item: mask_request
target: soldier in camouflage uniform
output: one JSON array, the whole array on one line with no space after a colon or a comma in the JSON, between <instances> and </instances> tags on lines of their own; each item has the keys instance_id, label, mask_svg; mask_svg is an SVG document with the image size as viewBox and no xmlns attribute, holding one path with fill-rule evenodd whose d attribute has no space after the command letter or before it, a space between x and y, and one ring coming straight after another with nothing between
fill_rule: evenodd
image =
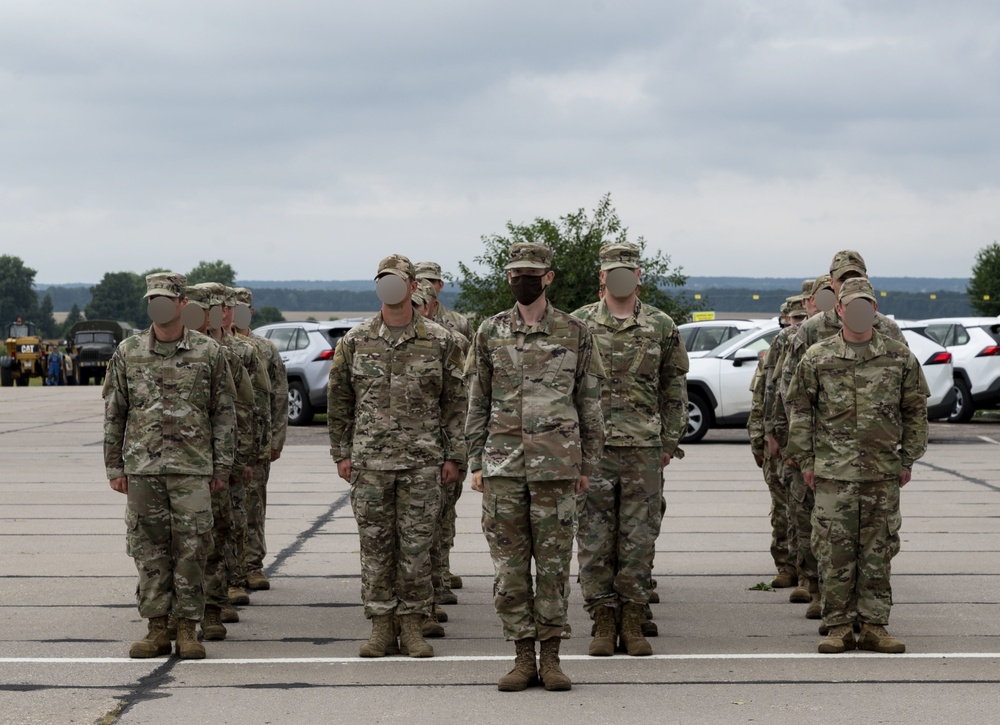
<instances>
[{"instance_id":1,"label":"soldier in camouflage uniform","mask_svg":"<svg viewBox=\"0 0 1000 725\"><path fill-rule=\"evenodd\" d=\"M417 285L412 264L403 255L391 255L379 263L375 289L383 304L379 314L348 332L338 345L330 371L328 390L328 424L332 454L340 476L351 483L351 500L360 535L364 615L372 620L372 634L360 650L361 657L381 657L396 650L393 616L399 617L401 647L412 657L433 657L433 648L422 638L422 623L432 610L430 548L439 513L442 486L454 484L466 457L462 425L464 406L461 353L450 332L413 312L410 298Z\"/></svg>"},{"instance_id":2,"label":"soldier in camouflage uniform","mask_svg":"<svg viewBox=\"0 0 1000 725\"><path fill-rule=\"evenodd\" d=\"M605 298L572 313L591 329L607 377L602 388L602 410L605 427L605 445L599 469L591 479L589 490L578 499L579 526L577 537L580 585L585 599L585 608L595 619L594 638L588 650L591 656L612 656L618 637L630 656L652 655L652 648L641 632L651 581L651 569L662 496L663 469L674 458L684 457L678 444L687 427L687 399L685 377L689 366L687 355L674 322L668 315L639 301L636 290L641 271L639 265L640 249L632 243L609 243L600 248L600 278L607 288Z\"/></svg>"},{"instance_id":3,"label":"soldier in camouflage uniform","mask_svg":"<svg viewBox=\"0 0 1000 725\"><path fill-rule=\"evenodd\" d=\"M444 287L440 265L434 262L419 262L415 267L418 280L427 280L435 289L434 298L432 304L432 320L456 332L471 342L473 331L469 320L462 314L448 308L438 301L438 296Z\"/></svg>"},{"instance_id":4,"label":"soldier in camouflage uniform","mask_svg":"<svg viewBox=\"0 0 1000 725\"><path fill-rule=\"evenodd\" d=\"M483 527L495 566L495 604L507 640L516 640L515 667L497 683L501 691L519 691L536 682L540 676L547 690L569 690L572 684L560 668L559 641L571 635L567 615L569 574L576 521L576 494L585 492L600 463L604 434L600 400L603 369L587 324L549 305L544 290L554 279L551 248L537 243L518 242L510 247L507 278L517 302L513 308L485 320L477 331L465 366L469 385L469 408L466 427L474 489L483 492ZM541 641L540 669L535 660L535 640ZM532 561L536 572L534 587L531 576Z\"/></svg>"},{"instance_id":5,"label":"soldier in camouflage uniform","mask_svg":"<svg viewBox=\"0 0 1000 725\"><path fill-rule=\"evenodd\" d=\"M266 493L271 464L280 457L286 439L288 416L288 386L285 366L275 345L269 340L251 332L249 327L254 309L252 305L252 292L245 287L235 288L237 305L234 315L234 331L243 338L247 339L257 347L269 382L270 392L268 401L270 425L270 435L268 444L254 465L251 479L246 488L247 542L243 566L246 573L246 587L252 590L266 590L270 588L270 581L263 571L263 560L266 554L265 526L266 512Z\"/></svg>"},{"instance_id":6,"label":"soldier in camouflage uniform","mask_svg":"<svg viewBox=\"0 0 1000 725\"><path fill-rule=\"evenodd\" d=\"M811 547L811 515L814 499L813 491L806 486L801 472L784 453L788 434L787 405L774 406L774 426L770 432L786 463L790 483L789 492L790 516L794 518L794 528L797 539L798 567L803 580L790 597L795 602L805 588L809 596L806 618L821 619L821 605L820 582L816 559ZM815 343L838 334L843 325L833 308L807 319L790 339L780 362L776 377L779 381L778 395L785 401L789 382L797 366L808 348ZM842 250L835 255L830 265L830 284L836 295L845 280L856 277L867 277L866 266L860 254L852 250ZM896 323L877 312L874 327L880 333L905 345L905 340Z\"/></svg>"},{"instance_id":7,"label":"soldier in camouflage uniform","mask_svg":"<svg viewBox=\"0 0 1000 725\"><path fill-rule=\"evenodd\" d=\"M174 614L178 620L177 649L181 658L204 658L206 649L198 642L195 628L205 609L204 579L206 559L212 544L212 492L224 489L231 473L235 446L234 389L224 354L218 344L206 336L185 329L180 317L185 303L185 276L168 272L152 274L146 278L152 328L121 342L109 363L103 390L105 405L104 450L106 470L112 489L127 495L127 551L135 560L139 576L137 595L140 615L149 620L147 637L131 645L130 657L143 658L169 654L171 646L167 628L168 615Z\"/></svg>"},{"instance_id":8,"label":"soldier in camouflage uniform","mask_svg":"<svg viewBox=\"0 0 1000 725\"><path fill-rule=\"evenodd\" d=\"M798 365L788 389L789 430L787 453L801 470L807 486L816 492L812 519L812 545L819 563L822 584L822 615L828 633L819 645L819 653L838 653L858 648L885 653L902 653L906 646L885 631L891 607L890 562L900 549L900 490L910 480L912 465L926 450L928 435L926 399L929 392L918 362L907 347L872 329L878 303L871 286L865 278L847 279L840 288L836 311L843 322L842 331L811 346ZM860 622L860 634L856 643L852 624Z\"/></svg>"}]
</instances>

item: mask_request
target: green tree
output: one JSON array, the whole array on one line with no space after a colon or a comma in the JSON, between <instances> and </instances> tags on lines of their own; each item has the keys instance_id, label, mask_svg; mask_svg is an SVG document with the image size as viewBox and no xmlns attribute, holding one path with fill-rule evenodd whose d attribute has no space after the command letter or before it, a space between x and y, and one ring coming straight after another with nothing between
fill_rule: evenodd
<instances>
[{"instance_id":1,"label":"green tree","mask_svg":"<svg viewBox=\"0 0 1000 725\"><path fill-rule=\"evenodd\" d=\"M235 286L236 272L232 266L222 260L217 260L213 262L200 261L197 266L187 274L187 284L190 286L206 282L215 282L230 286Z\"/></svg>"},{"instance_id":2,"label":"green tree","mask_svg":"<svg viewBox=\"0 0 1000 725\"><path fill-rule=\"evenodd\" d=\"M99 284L91 288L92 298L85 308L87 319L94 320L113 320L130 322L139 327L146 327L149 323L146 313L146 302L143 297L146 291L145 279L132 272L107 272Z\"/></svg>"},{"instance_id":3,"label":"green tree","mask_svg":"<svg viewBox=\"0 0 1000 725\"><path fill-rule=\"evenodd\" d=\"M257 327L269 324L286 321L281 312L276 307L270 306L266 306L255 310L251 325Z\"/></svg>"},{"instance_id":4,"label":"green tree","mask_svg":"<svg viewBox=\"0 0 1000 725\"><path fill-rule=\"evenodd\" d=\"M61 326L57 324L54 315L54 308L51 295L46 294L39 306L35 321L41 336L48 339L53 339L60 336Z\"/></svg>"},{"instance_id":5,"label":"green tree","mask_svg":"<svg viewBox=\"0 0 1000 725\"><path fill-rule=\"evenodd\" d=\"M15 321L17 317L22 317L26 321L33 321L33 317L37 311L37 295L33 288L36 270L26 267L20 258L12 255L2 255L0 259L0 326L5 330L8 323Z\"/></svg>"},{"instance_id":6,"label":"green tree","mask_svg":"<svg viewBox=\"0 0 1000 725\"><path fill-rule=\"evenodd\" d=\"M60 337L66 337L73 325L80 321L82 318L81 312L78 305L74 303L65 320L62 325L60 333Z\"/></svg>"},{"instance_id":7,"label":"green tree","mask_svg":"<svg viewBox=\"0 0 1000 725\"><path fill-rule=\"evenodd\" d=\"M967 290L971 305L980 315L993 317L1000 314L1000 243L995 242L980 250L977 254L975 263L972 269L972 275Z\"/></svg>"},{"instance_id":8,"label":"green tree","mask_svg":"<svg viewBox=\"0 0 1000 725\"><path fill-rule=\"evenodd\" d=\"M514 300L506 280L505 266L510 244L521 241L544 243L553 250L552 268L557 275L547 291L547 298L553 306L568 312L597 300L599 284L599 249L606 243L634 242L641 248L642 288L640 298L670 315L679 323L685 321L692 307L689 301L680 293L671 293L668 288L684 286L687 278L679 268L671 269L669 256L660 251L650 256L645 254L646 241L640 236L631 241L607 193L600 201L591 216L583 209L560 217L558 221L537 218L529 225L520 225L507 221L507 235L492 234L481 237L485 249L473 260L483 271L477 272L463 262L459 262L460 278L456 280L459 292L455 305L459 311L474 313L477 323L486 317L513 306Z\"/></svg>"}]
</instances>

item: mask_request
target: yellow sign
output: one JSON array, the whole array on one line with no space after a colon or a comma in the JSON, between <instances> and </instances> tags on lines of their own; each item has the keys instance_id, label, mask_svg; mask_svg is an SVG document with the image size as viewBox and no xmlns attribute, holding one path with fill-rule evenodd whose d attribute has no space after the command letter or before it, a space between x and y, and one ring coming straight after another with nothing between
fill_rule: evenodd
<instances>
[{"instance_id":1,"label":"yellow sign","mask_svg":"<svg viewBox=\"0 0 1000 725\"><path fill-rule=\"evenodd\" d=\"M753 300L759 300L759 296L758 294L754 294L752 297Z\"/></svg>"},{"instance_id":2,"label":"yellow sign","mask_svg":"<svg viewBox=\"0 0 1000 725\"><path fill-rule=\"evenodd\" d=\"M935 300L937 299L937 295L935 294L930 294L930 298L931 300Z\"/></svg>"},{"instance_id":3,"label":"yellow sign","mask_svg":"<svg viewBox=\"0 0 1000 725\"><path fill-rule=\"evenodd\" d=\"M692 322L712 321L716 320L714 311L696 311L692 313Z\"/></svg>"},{"instance_id":4,"label":"yellow sign","mask_svg":"<svg viewBox=\"0 0 1000 725\"><path fill-rule=\"evenodd\" d=\"M983 301L989 301L990 299L990 295L988 294L983 295Z\"/></svg>"},{"instance_id":5,"label":"yellow sign","mask_svg":"<svg viewBox=\"0 0 1000 725\"><path fill-rule=\"evenodd\" d=\"M699 300L702 299L702 295L700 294L695 294L694 297L695 300Z\"/></svg>"},{"instance_id":6,"label":"yellow sign","mask_svg":"<svg viewBox=\"0 0 1000 725\"><path fill-rule=\"evenodd\" d=\"M881 291L880 294L881 297L885 297L887 296L887 292L885 291Z\"/></svg>"}]
</instances>

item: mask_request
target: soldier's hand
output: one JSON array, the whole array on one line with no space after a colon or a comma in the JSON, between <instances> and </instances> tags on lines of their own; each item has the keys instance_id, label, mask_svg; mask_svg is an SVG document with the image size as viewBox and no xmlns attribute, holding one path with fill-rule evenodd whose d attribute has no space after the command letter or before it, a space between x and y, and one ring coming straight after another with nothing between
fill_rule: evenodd
<instances>
[{"instance_id":1,"label":"soldier's hand","mask_svg":"<svg viewBox=\"0 0 1000 725\"><path fill-rule=\"evenodd\" d=\"M482 470L480 469L472 472L472 477L471 488L476 491L483 492L484 488Z\"/></svg>"},{"instance_id":2,"label":"soldier's hand","mask_svg":"<svg viewBox=\"0 0 1000 725\"><path fill-rule=\"evenodd\" d=\"M910 469L903 468L901 472L899 484L900 488L904 487L911 479L912 474Z\"/></svg>"},{"instance_id":3,"label":"soldier's hand","mask_svg":"<svg viewBox=\"0 0 1000 725\"><path fill-rule=\"evenodd\" d=\"M279 459L281 455L281 450L270 450L270 461L273 462Z\"/></svg>"},{"instance_id":4,"label":"soldier's hand","mask_svg":"<svg viewBox=\"0 0 1000 725\"><path fill-rule=\"evenodd\" d=\"M767 437L767 443L770 453L773 457L777 457L780 451L780 448L774 436L769 434Z\"/></svg>"},{"instance_id":5,"label":"soldier's hand","mask_svg":"<svg viewBox=\"0 0 1000 725\"><path fill-rule=\"evenodd\" d=\"M661 459L660 466L661 470L670 464L671 460L671 455L665 452L661 454Z\"/></svg>"},{"instance_id":6,"label":"soldier's hand","mask_svg":"<svg viewBox=\"0 0 1000 725\"><path fill-rule=\"evenodd\" d=\"M346 458L337 462L338 475L345 480L350 481L351 473L351 458Z\"/></svg>"},{"instance_id":7,"label":"soldier's hand","mask_svg":"<svg viewBox=\"0 0 1000 725\"><path fill-rule=\"evenodd\" d=\"M128 490L127 477L122 477L111 479L109 483L111 488L116 491L123 494L127 494Z\"/></svg>"},{"instance_id":8,"label":"soldier's hand","mask_svg":"<svg viewBox=\"0 0 1000 725\"><path fill-rule=\"evenodd\" d=\"M589 489L589 476L580 476L576 483L576 493L581 494L587 492Z\"/></svg>"},{"instance_id":9,"label":"soldier's hand","mask_svg":"<svg viewBox=\"0 0 1000 725\"><path fill-rule=\"evenodd\" d=\"M459 469L457 463L453 461L445 461L441 470L441 481L444 486L458 482L459 478Z\"/></svg>"},{"instance_id":10,"label":"soldier's hand","mask_svg":"<svg viewBox=\"0 0 1000 725\"><path fill-rule=\"evenodd\" d=\"M243 473L243 483L246 484L250 483L252 477L253 471L253 466L245 466Z\"/></svg>"},{"instance_id":11,"label":"soldier's hand","mask_svg":"<svg viewBox=\"0 0 1000 725\"><path fill-rule=\"evenodd\" d=\"M785 458L785 464L795 469L799 469L799 465L792 459L791 458L787 458L786 460Z\"/></svg>"},{"instance_id":12,"label":"soldier's hand","mask_svg":"<svg viewBox=\"0 0 1000 725\"><path fill-rule=\"evenodd\" d=\"M815 482L814 471L811 470L802 472L803 478L805 483L810 489L815 490Z\"/></svg>"},{"instance_id":13,"label":"soldier's hand","mask_svg":"<svg viewBox=\"0 0 1000 725\"><path fill-rule=\"evenodd\" d=\"M227 488L227 482L219 479L213 478L210 482L210 491L214 493L218 492Z\"/></svg>"}]
</instances>

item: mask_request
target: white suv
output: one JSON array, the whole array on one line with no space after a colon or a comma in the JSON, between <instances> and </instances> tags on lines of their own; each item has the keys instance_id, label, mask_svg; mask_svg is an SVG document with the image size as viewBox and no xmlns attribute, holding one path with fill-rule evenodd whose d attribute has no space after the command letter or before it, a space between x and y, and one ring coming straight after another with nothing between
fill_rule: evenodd
<instances>
[{"instance_id":1,"label":"white suv","mask_svg":"<svg viewBox=\"0 0 1000 725\"><path fill-rule=\"evenodd\" d=\"M689 358L706 356L712 350L745 331L771 325L776 320L751 320L716 320L685 323L677 326Z\"/></svg>"}]
</instances>

